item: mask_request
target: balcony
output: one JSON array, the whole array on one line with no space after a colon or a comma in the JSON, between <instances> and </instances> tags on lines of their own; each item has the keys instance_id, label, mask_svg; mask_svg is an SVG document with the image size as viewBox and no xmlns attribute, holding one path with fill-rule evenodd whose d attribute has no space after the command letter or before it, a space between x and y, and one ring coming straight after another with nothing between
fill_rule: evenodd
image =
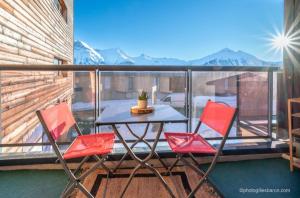
<instances>
[{"instance_id":1,"label":"balcony","mask_svg":"<svg viewBox=\"0 0 300 198\"><path fill-rule=\"evenodd\" d=\"M23 66L10 66L2 69L2 105L3 109L2 122L1 154L5 156L18 155L34 156L51 152L48 141L40 125L36 123L31 125L26 122L32 121L32 117L40 107L44 108L58 101L69 100L75 117L84 134L89 134L97 132L112 130L110 126L94 127L95 120L103 113L111 115L115 113L105 111L111 107L117 105L124 109L128 109L136 104L139 90L146 90L150 95L149 103L169 105L189 119L188 124L166 124L164 131L183 131L187 129L192 132L208 99L226 103L239 109L238 115L229 136L229 141L233 145L239 145L250 141L254 142L276 140L276 125L277 121L276 108L277 86L276 81L279 74L279 69L275 67L226 67L166 66L42 66ZM217 142L221 139L217 134L207 128L201 131L201 135L207 139ZM34 100L38 103L25 110L21 106L17 107L21 99L26 100ZM74 139L74 131L70 131L61 141L61 145L66 145ZM43 98L34 98L46 92L52 92L57 95L50 102ZM134 138L124 126L119 126L126 136L126 140L132 141ZM144 126L136 125L132 128L140 134ZM27 124L23 133L17 133L18 127L22 127L23 122ZM14 81L21 75L33 77L24 80ZM153 140L155 133L147 133L146 139ZM161 149L164 150L164 139L161 135ZM157 125L150 125L150 130L156 131ZM28 91L26 92L19 86L23 84ZM58 79L50 79L55 75ZM64 91L54 91L60 88ZM14 111L16 116L11 116ZM13 91L19 94L13 95Z\"/></svg>"},{"instance_id":2,"label":"balcony","mask_svg":"<svg viewBox=\"0 0 300 198\"><path fill-rule=\"evenodd\" d=\"M75 197L143 197L147 198L168 197L300 197L299 185L300 181L300 105L300 55L300 0L254 1L229 0L225 1L193 0L95 1L91 2L68 0L29 1L0 0L0 197ZM131 109L138 104L148 102L147 108L133 108L145 114L138 114Z\"/></svg>"},{"instance_id":3,"label":"balcony","mask_svg":"<svg viewBox=\"0 0 300 198\"><path fill-rule=\"evenodd\" d=\"M30 126L36 110L45 108L58 102L69 101L71 105L73 114L79 126L84 134L91 134L112 131L111 126L95 126L95 120L103 114L114 116L114 112L108 112L109 107L116 105L127 110L136 103L138 91L142 89L150 93L149 104L158 104L169 105L181 114L188 118L188 124L165 124L163 131L193 131L207 100L222 102L238 108L238 114L231 130L223 152L224 156L219 160L224 162L217 166L216 170L211 179L216 186L206 187L214 189L215 195L229 197L236 192L249 191L257 191L261 190L252 186L253 176L256 171L262 171L268 185L256 185L261 188L270 189L274 187L269 185L277 176L269 173L267 167L275 166L285 174L290 175L286 166L288 162L282 159L265 159L280 157L282 153L287 151L287 144L277 135L277 114L276 110L277 92L277 80L281 72L279 68L273 67L216 67L177 66L90 66L74 65L56 66L11 65L1 68L1 85L3 115L1 145L1 170L30 169L34 171L1 172L3 176L23 182L21 178L31 174L34 179L25 189L20 188L20 192L32 193L36 195L43 192L43 186L37 190L29 191L41 177L49 178L52 191L48 191L50 197L56 196L62 191L63 181L55 182L64 178L62 171L36 171L35 169L56 169L60 166L53 164L57 159L47 138L39 122ZM160 157L170 163L174 160L175 154L171 152L162 134L156 149ZM109 159L110 166L114 166L126 151L118 138ZM220 136L209 128L204 126L199 133L213 145L218 146L221 140ZM59 140L60 149L64 151L75 138L75 134L73 130ZM25 113L18 109L18 101L23 98L33 100L32 107L27 109ZM159 126L151 124L145 139L151 143L154 139ZM135 139L125 126L119 125L118 130L122 132L127 142L134 142ZM134 148L138 156L144 156L150 150L143 144L139 144ZM143 132L145 124L136 124L130 127L140 136ZM296 174L277 183L278 188L284 187L284 183L297 179ZM56 94L53 100L46 98L37 98L38 93ZM232 185L229 190L223 181L229 174ZM208 163L212 157L200 155L201 163ZM128 168L132 166L131 158L127 158L123 168ZM22 128L26 122L24 133L18 133L17 122ZM246 181L245 188L241 189L238 177ZM26 88L19 88L21 84L31 91L25 92ZM293 185L289 185L285 191L293 189ZM16 129L11 131L6 137L5 133L10 129ZM20 75L29 77L25 79L19 79ZM75 164L79 161L71 160L70 164ZM158 161L153 160L154 164L159 167ZM254 167L248 168L248 163L252 163ZM19 93L12 97L12 91ZM8 194L12 189L6 188ZM16 113L9 117L12 111ZM52 185L50 180L57 184ZM4 184L9 186L9 181ZM10 134L16 134L16 138ZM242 162L231 162L236 160Z\"/></svg>"}]
</instances>

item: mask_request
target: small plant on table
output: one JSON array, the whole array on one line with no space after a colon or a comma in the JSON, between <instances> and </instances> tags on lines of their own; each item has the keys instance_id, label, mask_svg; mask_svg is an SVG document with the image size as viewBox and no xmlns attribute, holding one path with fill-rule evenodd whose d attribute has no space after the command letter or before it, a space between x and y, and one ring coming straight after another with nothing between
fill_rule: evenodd
<instances>
[{"instance_id":1,"label":"small plant on table","mask_svg":"<svg viewBox=\"0 0 300 198\"><path fill-rule=\"evenodd\" d=\"M138 97L138 108L145 109L147 108L148 104L148 95L146 91L142 90Z\"/></svg>"}]
</instances>

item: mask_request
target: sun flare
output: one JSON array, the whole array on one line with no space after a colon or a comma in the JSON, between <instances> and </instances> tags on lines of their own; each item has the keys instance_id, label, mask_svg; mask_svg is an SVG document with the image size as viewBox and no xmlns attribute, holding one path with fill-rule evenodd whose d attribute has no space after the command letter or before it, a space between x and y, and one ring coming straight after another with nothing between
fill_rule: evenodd
<instances>
[{"instance_id":1,"label":"sun flare","mask_svg":"<svg viewBox=\"0 0 300 198\"><path fill-rule=\"evenodd\" d=\"M287 48L290 46L291 42L290 38L287 36L283 34L280 34L273 36L272 41L273 46L278 49L282 49Z\"/></svg>"}]
</instances>

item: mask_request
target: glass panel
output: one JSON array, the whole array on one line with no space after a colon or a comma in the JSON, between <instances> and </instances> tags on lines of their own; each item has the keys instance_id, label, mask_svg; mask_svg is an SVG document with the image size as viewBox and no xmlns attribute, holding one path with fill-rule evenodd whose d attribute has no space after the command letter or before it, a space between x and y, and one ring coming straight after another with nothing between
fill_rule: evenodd
<instances>
[{"instance_id":1,"label":"glass panel","mask_svg":"<svg viewBox=\"0 0 300 198\"><path fill-rule=\"evenodd\" d=\"M94 132L95 107L96 84L96 76L95 72L74 72L74 91L72 99L72 111L76 121L83 134L89 134Z\"/></svg>"},{"instance_id":2,"label":"glass panel","mask_svg":"<svg viewBox=\"0 0 300 198\"><path fill-rule=\"evenodd\" d=\"M99 115L107 108L111 106L118 106L130 110L130 107L136 105L139 91L144 90L149 94L149 105L160 104L169 105L182 114L186 116L186 72L103 72L97 77L94 72L58 72L6 71L1 73L1 144L40 143L47 143L48 141L36 116L35 112L59 101L68 101L71 105L73 114L81 129L84 134L94 133L95 109ZM230 135L232 137L266 136L268 131L268 72L196 72L192 71L192 129L194 129L204 106L208 99L224 102L230 105L239 107L239 116L232 129ZM51 146L26 146L0 147L1 153L38 152L51 152ZM163 131L185 132L186 124L166 124ZM72 141L77 134L72 130L60 139L59 143L66 143ZM154 124L150 126L146 139L154 139L159 125ZM200 133L205 137L218 137L218 134L203 126ZM276 74L274 74L273 99L273 114L276 118ZM130 125L134 131L140 135L144 132L145 124ZM118 126L128 141L135 139L124 126ZM112 131L110 126L100 127L99 132ZM99 113L96 107L95 101L99 102ZM60 148L66 148L66 144Z\"/></svg>"},{"instance_id":3,"label":"glass panel","mask_svg":"<svg viewBox=\"0 0 300 198\"><path fill-rule=\"evenodd\" d=\"M185 116L185 110L186 92L185 94L186 81L185 72L101 72L100 83L100 106L101 114L106 108L117 105L121 108L127 108L129 112L131 107L137 105L138 94L143 90L147 92L149 96L148 101L149 105L162 104L169 105ZM186 124L167 124L164 128L165 131L186 131ZM159 124L152 124L149 129L151 132L147 134L146 138L150 140L154 138L159 127ZM145 124L135 124L130 126L134 132L140 135L144 132ZM124 137L128 140L136 139L129 133L125 125L118 125L120 131L124 132ZM102 126L99 131L110 131L112 130L110 126ZM110 112L113 117L115 112Z\"/></svg>"},{"instance_id":4,"label":"glass panel","mask_svg":"<svg viewBox=\"0 0 300 198\"><path fill-rule=\"evenodd\" d=\"M267 72L193 72L192 77L192 129L194 130L198 122L199 118L208 99L219 102L223 102L231 106L239 108L238 117L230 133L230 137L259 136L266 136L268 131L267 129L268 123L268 76ZM219 137L219 134L214 132L206 126L201 126L199 133L205 137Z\"/></svg>"},{"instance_id":5,"label":"glass panel","mask_svg":"<svg viewBox=\"0 0 300 198\"><path fill-rule=\"evenodd\" d=\"M272 137L275 138L276 138L276 134L278 130L277 131L278 120L277 122L278 117L277 108L277 104L278 98L277 100L278 88L278 73L280 72L274 72L273 75L273 94L272 101L273 99L272 108Z\"/></svg>"},{"instance_id":6,"label":"glass panel","mask_svg":"<svg viewBox=\"0 0 300 198\"><path fill-rule=\"evenodd\" d=\"M239 89L238 93L239 101L238 106L239 104L239 130L237 136L268 136L268 72L247 72L239 76Z\"/></svg>"},{"instance_id":7,"label":"glass panel","mask_svg":"<svg viewBox=\"0 0 300 198\"><path fill-rule=\"evenodd\" d=\"M95 88L92 86L95 78L93 72L85 72L73 74L73 72L59 71L1 71L1 122L0 144L5 144L12 145L34 143L49 143L48 139L36 115L36 111L60 102L65 101L69 103L73 110L73 114L83 133L88 134L94 131L93 125L94 117L94 102ZM40 151L45 152L52 149L50 146L25 146L23 147L0 147L0 152L5 153L30 152ZM73 128L69 132L61 137L58 142L63 143L72 141L77 136Z\"/></svg>"}]
</instances>

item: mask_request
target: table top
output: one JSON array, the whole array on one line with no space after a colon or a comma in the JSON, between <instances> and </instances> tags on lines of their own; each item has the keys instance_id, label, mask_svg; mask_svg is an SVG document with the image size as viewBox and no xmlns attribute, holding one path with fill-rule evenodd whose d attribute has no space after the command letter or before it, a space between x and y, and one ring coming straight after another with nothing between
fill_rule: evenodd
<instances>
[{"instance_id":1,"label":"table top","mask_svg":"<svg viewBox=\"0 0 300 198\"><path fill-rule=\"evenodd\" d=\"M106 107L99 117L96 119L95 124L99 126L102 125L123 124L128 123L128 124L145 123L158 123L162 122L167 123L183 123L188 121L188 118L187 118L172 107L168 105L154 105L154 112L147 114L133 114L130 112L130 108L128 105L124 105L120 104L121 105Z\"/></svg>"}]
</instances>

